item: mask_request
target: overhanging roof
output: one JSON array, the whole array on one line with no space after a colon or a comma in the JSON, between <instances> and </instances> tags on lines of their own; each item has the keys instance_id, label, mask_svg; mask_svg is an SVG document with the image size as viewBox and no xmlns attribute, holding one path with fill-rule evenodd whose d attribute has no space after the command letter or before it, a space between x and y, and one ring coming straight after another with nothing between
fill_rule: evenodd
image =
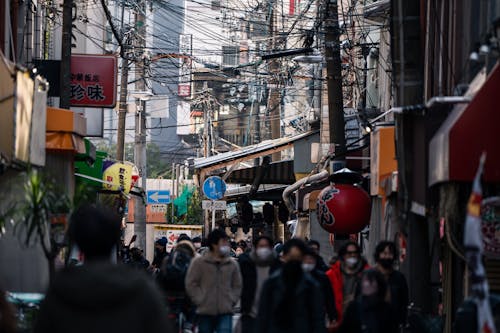
<instances>
[{"instance_id":1,"label":"overhanging roof","mask_svg":"<svg viewBox=\"0 0 500 333\"><path fill-rule=\"evenodd\" d=\"M319 131L311 131L295 136L264 141L258 144L249 146L236 150L204 158L196 158L193 165L194 169L205 173L237 163L282 151L289 148L293 147L294 142L316 134Z\"/></svg>"}]
</instances>

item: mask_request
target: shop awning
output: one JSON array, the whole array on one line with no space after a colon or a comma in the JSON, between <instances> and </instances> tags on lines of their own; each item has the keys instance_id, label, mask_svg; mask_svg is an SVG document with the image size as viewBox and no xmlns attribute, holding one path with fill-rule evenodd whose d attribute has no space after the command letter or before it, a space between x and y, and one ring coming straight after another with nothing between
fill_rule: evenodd
<instances>
[{"instance_id":1,"label":"shop awning","mask_svg":"<svg viewBox=\"0 0 500 333\"><path fill-rule=\"evenodd\" d=\"M82 154L86 153L86 146L83 138L86 134L86 120L84 116L70 110L62 109L51 107L47 107L46 141L46 150L63 151L70 151Z\"/></svg>"},{"instance_id":2,"label":"shop awning","mask_svg":"<svg viewBox=\"0 0 500 333\"><path fill-rule=\"evenodd\" d=\"M472 181L478 166L480 154L484 151L488 154L485 166L483 180L491 182L500 182L500 133L499 129L500 123L500 105L499 101L500 83L500 66L497 65L474 95L472 101L467 105L456 105L455 107L431 141L429 145L429 186L440 182L453 181Z\"/></svg>"},{"instance_id":3,"label":"shop awning","mask_svg":"<svg viewBox=\"0 0 500 333\"><path fill-rule=\"evenodd\" d=\"M268 140L255 145L248 146L237 150L219 154L209 157L195 159L193 165L194 169L200 172L202 176L207 174L212 171L260 157L268 155L288 149L293 147L293 144L297 141L311 136L319 132L317 131L312 131L290 137Z\"/></svg>"},{"instance_id":4,"label":"shop awning","mask_svg":"<svg viewBox=\"0 0 500 333\"><path fill-rule=\"evenodd\" d=\"M286 185L294 183L295 181L294 169L293 160L287 160L283 161L270 163L268 168L262 178L261 184L286 184ZM255 167L240 169L233 171L226 181L230 183L245 184L252 184L257 175L260 166L255 166Z\"/></svg>"}]
</instances>

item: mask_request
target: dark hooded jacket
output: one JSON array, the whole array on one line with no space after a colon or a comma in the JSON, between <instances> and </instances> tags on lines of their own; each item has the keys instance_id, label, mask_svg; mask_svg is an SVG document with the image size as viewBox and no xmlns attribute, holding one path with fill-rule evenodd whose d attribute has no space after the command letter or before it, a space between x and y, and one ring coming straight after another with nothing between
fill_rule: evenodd
<instances>
[{"instance_id":1,"label":"dark hooded jacket","mask_svg":"<svg viewBox=\"0 0 500 333\"><path fill-rule=\"evenodd\" d=\"M159 292L144 273L124 266L112 265L108 263L100 262L66 269L56 276L48 291L39 313L38 320L35 326L35 332L49 332L53 333L62 332L82 333L119 332L123 333L132 332L172 332L167 322L167 307L159 297Z\"/></svg>"},{"instance_id":2,"label":"dark hooded jacket","mask_svg":"<svg viewBox=\"0 0 500 333\"><path fill-rule=\"evenodd\" d=\"M281 269L274 273L264 284L261 294L258 313L257 324L257 332L262 333L326 333L325 318L325 314L323 306L323 300L318 283L308 274L301 273L300 262L299 265L300 273L296 275L297 283L291 290L287 290L287 263Z\"/></svg>"},{"instance_id":3,"label":"dark hooded jacket","mask_svg":"<svg viewBox=\"0 0 500 333\"><path fill-rule=\"evenodd\" d=\"M256 262L257 260L254 251L250 253L245 253L239 256L238 261L240 267L242 278L243 285L242 289L241 300L241 314L249 314L255 301L257 285L257 271ZM269 268L269 276L271 276L276 270L280 268L281 263L278 259L273 256L266 264Z\"/></svg>"}]
</instances>

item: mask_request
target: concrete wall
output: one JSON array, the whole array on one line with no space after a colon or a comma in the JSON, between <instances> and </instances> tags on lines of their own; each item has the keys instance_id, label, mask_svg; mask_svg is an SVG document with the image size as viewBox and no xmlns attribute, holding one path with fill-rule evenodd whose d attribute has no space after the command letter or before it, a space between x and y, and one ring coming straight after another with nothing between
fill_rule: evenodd
<instances>
[{"instance_id":1,"label":"concrete wall","mask_svg":"<svg viewBox=\"0 0 500 333\"><path fill-rule=\"evenodd\" d=\"M26 292L45 292L49 281L49 276L48 263L39 244L36 243L27 248L21 241L23 233L22 228L18 228L15 233L12 225L8 225L6 232L0 239L0 286L4 289L9 291ZM2 210L9 203L18 200L22 195L22 185L16 177L17 173L10 171L0 177L0 187L2 191L0 206Z\"/></svg>"}]
</instances>

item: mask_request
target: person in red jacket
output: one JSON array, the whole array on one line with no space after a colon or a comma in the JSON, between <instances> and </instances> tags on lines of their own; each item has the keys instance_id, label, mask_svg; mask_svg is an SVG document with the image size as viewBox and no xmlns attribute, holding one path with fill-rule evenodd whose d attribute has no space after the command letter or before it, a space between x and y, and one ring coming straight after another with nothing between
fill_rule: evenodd
<instances>
[{"instance_id":1,"label":"person in red jacket","mask_svg":"<svg viewBox=\"0 0 500 333\"><path fill-rule=\"evenodd\" d=\"M358 244L354 242L347 242L339 251L339 260L332 264L330 269L326 273L334 290L336 307L338 315L338 324L342 321L343 314L348 305L356 296L356 292L361 279L362 272L369 267L365 260L361 256L361 250Z\"/></svg>"}]
</instances>

